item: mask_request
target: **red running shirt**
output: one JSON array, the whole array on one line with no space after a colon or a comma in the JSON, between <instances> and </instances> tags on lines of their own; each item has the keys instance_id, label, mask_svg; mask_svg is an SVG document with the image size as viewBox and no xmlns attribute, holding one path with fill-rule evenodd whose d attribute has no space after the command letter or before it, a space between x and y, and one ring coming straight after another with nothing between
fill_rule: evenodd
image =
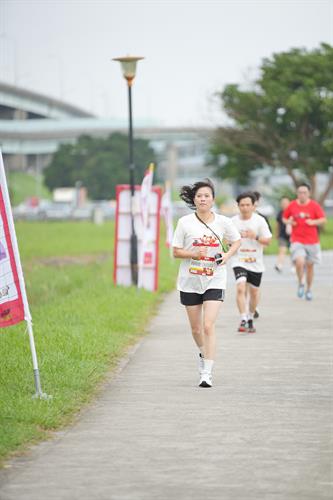
<instances>
[{"instance_id":1,"label":"red running shirt","mask_svg":"<svg viewBox=\"0 0 333 500\"><path fill-rule=\"evenodd\" d=\"M283 213L283 218L288 219L292 216L297 225L292 226L291 242L298 242L304 244L314 244L319 243L318 226L310 226L305 223L308 218L313 220L325 217L325 213L319 204L315 200L310 200L307 204L303 205L299 204L297 200L292 200Z\"/></svg>"}]
</instances>

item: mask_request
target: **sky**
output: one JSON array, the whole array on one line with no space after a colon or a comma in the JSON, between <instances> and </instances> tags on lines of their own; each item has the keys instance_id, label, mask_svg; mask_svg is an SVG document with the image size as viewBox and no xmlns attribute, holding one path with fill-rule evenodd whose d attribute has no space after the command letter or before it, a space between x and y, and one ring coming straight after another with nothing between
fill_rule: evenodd
<instances>
[{"instance_id":1,"label":"sky","mask_svg":"<svg viewBox=\"0 0 333 500\"><path fill-rule=\"evenodd\" d=\"M333 0L85 0L0 0L0 80L48 95L80 107L98 116L110 118L125 124L128 118L126 83L122 76L119 63L111 60L114 56L133 55L146 57L138 65L133 88L133 123L161 126L214 126L225 123L226 118L221 111L216 93L221 91L226 84L233 83L247 85L257 77L262 60L278 52L287 51L294 47L303 47L309 50L316 48L322 42L333 44Z\"/></svg>"}]
</instances>

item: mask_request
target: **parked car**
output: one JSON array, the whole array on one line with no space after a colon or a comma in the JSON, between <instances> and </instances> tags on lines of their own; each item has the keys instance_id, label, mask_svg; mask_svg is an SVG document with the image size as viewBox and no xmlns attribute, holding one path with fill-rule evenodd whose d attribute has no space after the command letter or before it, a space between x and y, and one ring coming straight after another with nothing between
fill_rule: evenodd
<instances>
[{"instance_id":1,"label":"parked car","mask_svg":"<svg viewBox=\"0 0 333 500\"><path fill-rule=\"evenodd\" d=\"M45 217L44 213L51 203L52 201L41 199L38 204L33 204L29 203L29 200L24 202L13 208L12 212L14 219L19 220L41 220Z\"/></svg>"},{"instance_id":2,"label":"parked car","mask_svg":"<svg viewBox=\"0 0 333 500\"><path fill-rule=\"evenodd\" d=\"M43 218L50 220L63 220L68 219L71 217L72 211L73 210L72 205L68 203L56 202L52 202L43 212L44 217Z\"/></svg>"}]
</instances>

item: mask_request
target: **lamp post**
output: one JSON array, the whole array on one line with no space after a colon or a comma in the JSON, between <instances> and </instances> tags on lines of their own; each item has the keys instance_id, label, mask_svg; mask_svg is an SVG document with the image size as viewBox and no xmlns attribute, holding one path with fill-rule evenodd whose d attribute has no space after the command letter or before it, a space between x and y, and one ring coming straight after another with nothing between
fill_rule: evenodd
<instances>
[{"instance_id":1,"label":"lamp post","mask_svg":"<svg viewBox=\"0 0 333 500\"><path fill-rule=\"evenodd\" d=\"M134 206L135 184L135 177L134 179L135 167L133 157L133 133L132 110L132 93L131 91L136 72L136 66L138 61L144 59L143 57L129 56L125 56L112 59L121 63L123 75L127 82L128 88L129 125L128 143L129 145L129 168L130 190L130 201L131 223L130 252L130 256L131 278L132 284L137 285L138 281L138 242L134 222Z\"/></svg>"}]
</instances>

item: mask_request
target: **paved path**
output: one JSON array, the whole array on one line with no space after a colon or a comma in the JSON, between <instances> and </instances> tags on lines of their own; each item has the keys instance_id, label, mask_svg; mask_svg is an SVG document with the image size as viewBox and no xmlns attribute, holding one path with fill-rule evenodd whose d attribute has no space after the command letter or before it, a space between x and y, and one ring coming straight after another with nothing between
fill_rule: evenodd
<instances>
[{"instance_id":1,"label":"paved path","mask_svg":"<svg viewBox=\"0 0 333 500\"><path fill-rule=\"evenodd\" d=\"M184 312L175 293L169 296L152 322L149 335L141 342L124 367L106 386L100 398L85 411L74 426L55 434L55 438L33 448L27 456L14 460L0 474L0 496L1 500L232 500L280 499L285 500L318 500L332 498L332 409L332 287L333 254L326 254L323 265L318 268L314 302L310 303L296 298L295 278L288 271L282 276L274 274L272 258L267 258L267 271L262 290L261 314L255 335L242 335L235 333L238 321L234 300L234 286L230 278L229 294L218 323L218 360L214 372L214 387L208 390L197 387L196 359Z\"/></svg>"}]
</instances>

